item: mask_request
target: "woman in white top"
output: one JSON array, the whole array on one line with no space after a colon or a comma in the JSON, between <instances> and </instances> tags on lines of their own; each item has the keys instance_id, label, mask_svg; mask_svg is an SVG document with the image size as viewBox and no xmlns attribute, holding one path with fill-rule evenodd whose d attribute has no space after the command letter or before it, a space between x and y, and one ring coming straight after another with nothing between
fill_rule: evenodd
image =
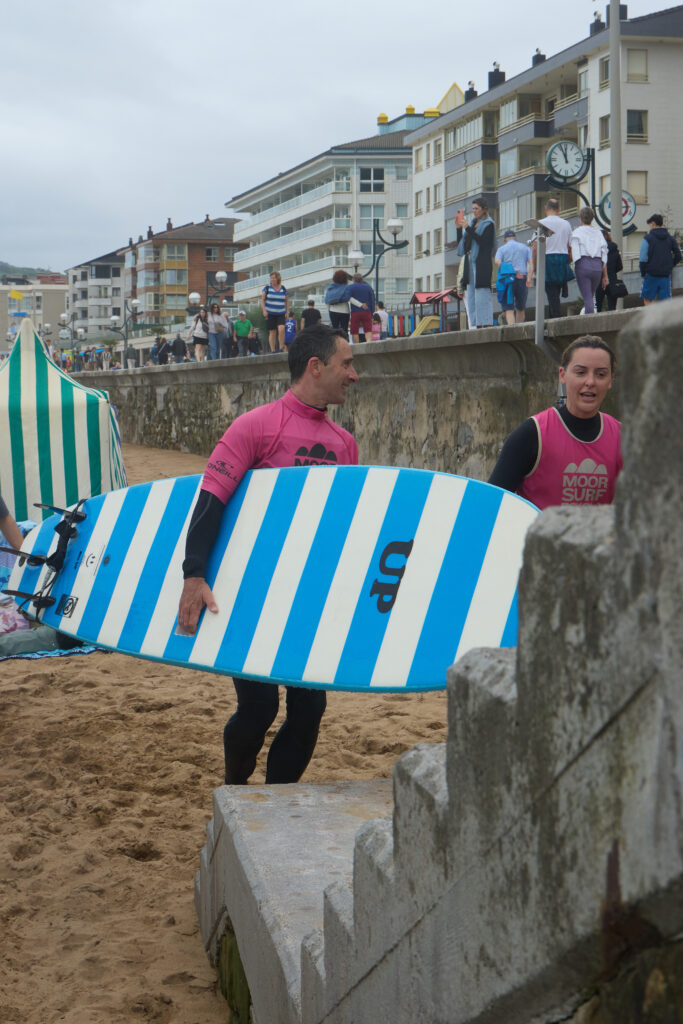
<instances>
[{"instance_id":1,"label":"woman in white top","mask_svg":"<svg viewBox=\"0 0 683 1024\"><path fill-rule=\"evenodd\" d=\"M607 244L602 232L593 223L593 211L587 207L582 207L579 213L580 226L572 232L570 244L578 288L584 301L584 313L595 313L594 295L598 287L602 284L603 288L607 285Z\"/></svg>"},{"instance_id":2,"label":"woman in white top","mask_svg":"<svg viewBox=\"0 0 683 1024\"><path fill-rule=\"evenodd\" d=\"M223 347L223 340L226 336L229 330L227 318L221 313L220 306L216 303L212 303L208 315L208 327L209 349L208 356L210 360L216 360L220 358Z\"/></svg>"},{"instance_id":3,"label":"woman in white top","mask_svg":"<svg viewBox=\"0 0 683 1024\"><path fill-rule=\"evenodd\" d=\"M194 357L197 362L206 360L206 356L209 328L208 314L205 308L201 307L197 315L195 315L194 320L187 337L187 341L194 346Z\"/></svg>"}]
</instances>

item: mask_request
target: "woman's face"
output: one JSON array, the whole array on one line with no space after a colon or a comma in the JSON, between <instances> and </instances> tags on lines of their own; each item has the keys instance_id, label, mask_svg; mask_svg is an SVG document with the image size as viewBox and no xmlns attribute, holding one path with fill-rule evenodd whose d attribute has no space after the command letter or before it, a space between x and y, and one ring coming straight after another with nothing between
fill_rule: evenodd
<instances>
[{"instance_id":1,"label":"woman's face","mask_svg":"<svg viewBox=\"0 0 683 1024\"><path fill-rule=\"evenodd\" d=\"M586 347L577 349L573 352L568 366L559 370L560 380L566 385L567 397L567 409L573 415L580 418L589 418L597 414L613 381L610 356L606 350Z\"/></svg>"},{"instance_id":2,"label":"woman's face","mask_svg":"<svg viewBox=\"0 0 683 1024\"><path fill-rule=\"evenodd\" d=\"M480 220L484 215L484 209L479 204L475 202L472 207L473 214L476 220Z\"/></svg>"},{"instance_id":3,"label":"woman's face","mask_svg":"<svg viewBox=\"0 0 683 1024\"><path fill-rule=\"evenodd\" d=\"M270 281L271 285L275 288L278 288L279 286L277 278L275 274L271 274L270 277Z\"/></svg>"}]
</instances>

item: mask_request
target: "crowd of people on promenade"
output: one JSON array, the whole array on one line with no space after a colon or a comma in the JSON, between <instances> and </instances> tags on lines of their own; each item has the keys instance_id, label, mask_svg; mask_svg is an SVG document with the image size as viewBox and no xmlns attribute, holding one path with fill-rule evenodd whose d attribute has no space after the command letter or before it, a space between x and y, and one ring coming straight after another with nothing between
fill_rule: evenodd
<instances>
[{"instance_id":1,"label":"crowd of people on promenade","mask_svg":"<svg viewBox=\"0 0 683 1024\"><path fill-rule=\"evenodd\" d=\"M457 254L460 258L457 289L465 303L469 328L483 328L494 324L492 285L496 266L495 287L506 325L524 321L528 294L537 271L538 246L535 240L530 247L517 241L514 229L505 230L501 246L496 250L496 231L485 197L473 201L469 221L462 208L455 216ZM581 313L601 312L606 301L608 311L616 310L617 302L628 294L627 285L618 275L623 269L622 257L608 230L596 227L593 209L584 206L579 212L579 225L575 228L560 215L560 203L552 197L545 204L545 216L539 222L548 232L545 242L544 284L550 318L562 317L562 299L568 297L568 283L575 279L582 302ZM654 213L648 219L648 232L641 243L639 261L642 282L640 297L645 305L672 297L672 270L681 260L681 250L675 237L664 227L662 214Z\"/></svg>"}]
</instances>

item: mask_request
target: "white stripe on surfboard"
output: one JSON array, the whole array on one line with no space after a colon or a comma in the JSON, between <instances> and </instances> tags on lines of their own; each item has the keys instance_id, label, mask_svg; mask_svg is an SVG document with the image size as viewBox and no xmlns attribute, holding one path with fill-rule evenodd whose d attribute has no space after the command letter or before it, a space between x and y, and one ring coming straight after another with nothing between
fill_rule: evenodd
<instances>
[{"instance_id":1,"label":"white stripe on surfboard","mask_svg":"<svg viewBox=\"0 0 683 1024\"><path fill-rule=\"evenodd\" d=\"M523 556L523 539L527 530L538 514L536 509L506 491L501 502L463 630L454 658L454 662L469 650L481 646L498 646L502 638L517 584Z\"/></svg>"},{"instance_id":2,"label":"white stripe on surfboard","mask_svg":"<svg viewBox=\"0 0 683 1024\"><path fill-rule=\"evenodd\" d=\"M303 682L333 683L334 678L370 562L400 470L385 468L369 468L367 475L337 566L302 677Z\"/></svg>"},{"instance_id":3,"label":"white stripe on surfboard","mask_svg":"<svg viewBox=\"0 0 683 1024\"><path fill-rule=\"evenodd\" d=\"M36 413L37 401L36 359L33 347L20 343L21 347L20 355L21 361L21 398L20 415L24 458L23 471L29 508L27 510L29 517L32 513L31 503L37 495L41 495L39 467L39 444ZM37 518L43 518L42 512L37 512Z\"/></svg>"},{"instance_id":4,"label":"white stripe on surfboard","mask_svg":"<svg viewBox=\"0 0 683 1024\"><path fill-rule=\"evenodd\" d=\"M270 676L271 672L303 571L336 473L336 467L318 467L309 472L303 488L277 563L242 670L247 674Z\"/></svg>"},{"instance_id":5,"label":"white stripe on surfboard","mask_svg":"<svg viewBox=\"0 0 683 1024\"><path fill-rule=\"evenodd\" d=\"M108 606L97 637L97 642L112 647L117 646L130 609L151 544L151 540L161 526L174 483L173 478L157 482L149 491L134 533L120 569L117 581L111 595Z\"/></svg>"},{"instance_id":6,"label":"white stripe on surfboard","mask_svg":"<svg viewBox=\"0 0 683 1024\"><path fill-rule=\"evenodd\" d=\"M54 570L44 564L33 587L33 593L36 594L55 576ZM46 554L48 558L57 548L59 541L59 536L54 532ZM31 548L37 539L39 530L43 527L39 526L34 531L35 535L31 543ZM34 606L30 606L29 610L31 614L35 614L36 610ZM25 543L21 548L25 551ZM23 590L21 586L15 589ZM24 571L29 567L25 566Z\"/></svg>"},{"instance_id":7,"label":"white stripe on surfboard","mask_svg":"<svg viewBox=\"0 0 683 1024\"><path fill-rule=\"evenodd\" d=\"M57 628L70 635L77 635L84 612L88 603L88 598L96 571L110 538L125 498L127 491L122 490L108 493L104 498L101 510L85 549L73 583L68 594L76 600L72 613L66 618L62 617Z\"/></svg>"},{"instance_id":8,"label":"white stripe on surfboard","mask_svg":"<svg viewBox=\"0 0 683 1024\"><path fill-rule=\"evenodd\" d=\"M52 486L52 504L58 507L65 507L67 499L66 480L66 471L64 461L64 447L62 417L61 379L59 374L51 372L48 364L48 405L49 427L49 443ZM76 496L80 492L76 489Z\"/></svg>"},{"instance_id":9,"label":"white stripe on surfboard","mask_svg":"<svg viewBox=\"0 0 683 1024\"><path fill-rule=\"evenodd\" d=\"M211 667L216 661L247 565L270 500L278 475L278 470L263 470L252 474L241 508L214 582L213 591L219 609L216 614L205 611L188 661Z\"/></svg>"},{"instance_id":10,"label":"white stripe on surfboard","mask_svg":"<svg viewBox=\"0 0 683 1024\"><path fill-rule=\"evenodd\" d=\"M183 588L183 579L182 564L184 559L187 533L196 501L201 487L201 477L200 479L169 562L161 588L140 649L140 653L152 657L162 657L175 625L181 593Z\"/></svg>"},{"instance_id":11,"label":"white stripe on surfboard","mask_svg":"<svg viewBox=\"0 0 683 1024\"><path fill-rule=\"evenodd\" d=\"M416 532L413 545L372 674L370 686L405 686L443 560L468 482L462 478L436 475L432 481Z\"/></svg>"}]
</instances>

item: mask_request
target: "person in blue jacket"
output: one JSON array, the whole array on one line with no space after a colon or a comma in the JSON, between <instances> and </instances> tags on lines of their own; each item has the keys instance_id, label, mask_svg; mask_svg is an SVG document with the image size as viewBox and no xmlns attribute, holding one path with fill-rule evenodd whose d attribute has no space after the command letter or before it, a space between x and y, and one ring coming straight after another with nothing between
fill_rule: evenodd
<instances>
[{"instance_id":1,"label":"person in blue jacket","mask_svg":"<svg viewBox=\"0 0 683 1024\"><path fill-rule=\"evenodd\" d=\"M662 215L655 213L646 222L652 228L642 240L639 257L640 271L643 279L641 295L646 306L658 299L663 300L671 298L671 277L673 269L682 259L681 250L675 238L664 228Z\"/></svg>"}]
</instances>

